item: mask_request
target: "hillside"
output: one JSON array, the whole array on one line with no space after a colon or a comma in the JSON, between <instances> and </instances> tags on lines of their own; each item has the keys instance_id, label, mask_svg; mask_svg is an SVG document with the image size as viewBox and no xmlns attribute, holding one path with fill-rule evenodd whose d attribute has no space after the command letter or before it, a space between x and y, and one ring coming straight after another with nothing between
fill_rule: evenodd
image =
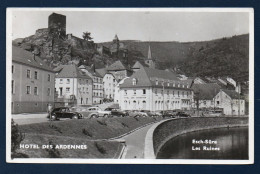
<instances>
[{"instance_id":1,"label":"hillside","mask_svg":"<svg viewBox=\"0 0 260 174\"><path fill-rule=\"evenodd\" d=\"M20 38L13 41L13 44L35 53L51 65L65 64L71 61L75 61L80 64L84 63L88 65L95 63L97 68L101 68L111 64L119 58L123 63L133 65L137 60L143 63L147 56L149 44L151 47L152 55L156 60L156 67L159 69L176 69L189 76L230 76L239 81L248 81L249 40L249 36L248 34L208 41L194 42L188 42L184 43L178 42L146 42L131 40L120 41L128 51L128 59L115 57L110 55L102 55L96 51L97 46L101 44L108 47L113 43L111 42L99 43L97 44L91 41L87 41L73 36L65 38L58 38L49 34L47 29L38 29L34 35L24 38Z\"/></svg>"},{"instance_id":2,"label":"hillside","mask_svg":"<svg viewBox=\"0 0 260 174\"><path fill-rule=\"evenodd\" d=\"M138 56L132 57L129 58L131 63L135 61L137 57L142 60L146 58L147 56L149 44L150 44L152 52L152 56L156 59L156 66L160 69L173 68L177 67L181 72L189 76L211 76L215 77L222 76L230 76L234 78L239 81L248 81L249 49L249 34L244 35L235 36L228 38L223 38L209 41L193 42L188 42L184 43L178 42L149 42L133 41L129 40L125 41L120 41L126 46L130 53L138 53ZM107 46L111 44L111 42L99 43Z\"/></svg>"}]
</instances>

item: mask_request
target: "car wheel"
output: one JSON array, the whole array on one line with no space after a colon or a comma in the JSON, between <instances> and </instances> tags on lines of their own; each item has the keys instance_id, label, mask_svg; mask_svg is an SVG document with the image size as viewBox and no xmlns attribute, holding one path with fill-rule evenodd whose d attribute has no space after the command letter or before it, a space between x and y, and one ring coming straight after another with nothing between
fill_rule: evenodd
<instances>
[{"instance_id":1,"label":"car wheel","mask_svg":"<svg viewBox=\"0 0 260 174\"><path fill-rule=\"evenodd\" d=\"M77 115L73 115L72 118L73 119L78 119L78 116Z\"/></svg>"},{"instance_id":2,"label":"car wheel","mask_svg":"<svg viewBox=\"0 0 260 174\"><path fill-rule=\"evenodd\" d=\"M55 115L51 115L51 119L52 121L57 119Z\"/></svg>"},{"instance_id":3,"label":"car wheel","mask_svg":"<svg viewBox=\"0 0 260 174\"><path fill-rule=\"evenodd\" d=\"M108 114L104 114L104 117L107 118L108 116Z\"/></svg>"},{"instance_id":4,"label":"car wheel","mask_svg":"<svg viewBox=\"0 0 260 174\"><path fill-rule=\"evenodd\" d=\"M90 117L93 118L97 118L99 117L95 114L94 114Z\"/></svg>"}]
</instances>

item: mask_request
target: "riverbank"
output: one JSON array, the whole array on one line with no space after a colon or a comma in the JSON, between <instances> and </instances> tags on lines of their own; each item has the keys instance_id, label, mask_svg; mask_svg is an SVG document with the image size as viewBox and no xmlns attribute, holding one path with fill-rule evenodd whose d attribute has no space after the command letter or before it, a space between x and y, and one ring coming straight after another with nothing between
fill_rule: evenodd
<instances>
[{"instance_id":1,"label":"riverbank","mask_svg":"<svg viewBox=\"0 0 260 174\"><path fill-rule=\"evenodd\" d=\"M166 120L160 122L155 124L151 127L147 133L145 141L145 158L150 159L155 159L157 154L160 149L167 141L176 136L190 132L207 129L226 127L248 126L248 117L195 117L191 118L185 118Z\"/></svg>"}]
</instances>

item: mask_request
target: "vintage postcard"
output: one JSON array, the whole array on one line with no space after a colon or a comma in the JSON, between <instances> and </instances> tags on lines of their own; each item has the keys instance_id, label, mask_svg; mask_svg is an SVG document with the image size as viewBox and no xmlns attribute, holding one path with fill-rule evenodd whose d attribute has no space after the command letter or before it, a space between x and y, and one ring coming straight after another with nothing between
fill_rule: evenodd
<instances>
[{"instance_id":1,"label":"vintage postcard","mask_svg":"<svg viewBox=\"0 0 260 174\"><path fill-rule=\"evenodd\" d=\"M10 163L95 163L144 164L254 164L254 10L249 8L51 8L7 8L7 15L6 100L6 161Z\"/></svg>"}]
</instances>

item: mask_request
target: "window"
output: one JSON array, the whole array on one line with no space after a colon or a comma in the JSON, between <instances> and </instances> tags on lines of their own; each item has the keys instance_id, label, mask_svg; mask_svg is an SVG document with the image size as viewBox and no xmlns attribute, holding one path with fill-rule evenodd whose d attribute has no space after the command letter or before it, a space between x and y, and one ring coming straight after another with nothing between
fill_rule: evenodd
<instances>
[{"instance_id":1,"label":"window","mask_svg":"<svg viewBox=\"0 0 260 174\"><path fill-rule=\"evenodd\" d=\"M169 95L169 90L167 90L167 95Z\"/></svg>"},{"instance_id":2,"label":"window","mask_svg":"<svg viewBox=\"0 0 260 174\"><path fill-rule=\"evenodd\" d=\"M71 83L70 82L70 79L67 79L67 84Z\"/></svg>"},{"instance_id":3,"label":"window","mask_svg":"<svg viewBox=\"0 0 260 174\"><path fill-rule=\"evenodd\" d=\"M68 86L66 89L66 93L69 93L70 92L70 88Z\"/></svg>"},{"instance_id":4,"label":"window","mask_svg":"<svg viewBox=\"0 0 260 174\"><path fill-rule=\"evenodd\" d=\"M155 89L155 93L157 96L157 89Z\"/></svg>"},{"instance_id":5,"label":"window","mask_svg":"<svg viewBox=\"0 0 260 174\"><path fill-rule=\"evenodd\" d=\"M12 73L14 73L14 65L12 65Z\"/></svg>"},{"instance_id":6,"label":"window","mask_svg":"<svg viewBox=\"0 0 260 174\"><path fill-rule=\"evenodd\" d=\"M50 96L51 95L51 91L49 87L47 90L47 96Z\"/></svg>"},{"instance_id":7,"label":"window","mask_svg":"<svg viewBox=\"0 0 260 174\"><path fill-rule=\"evenodd\" d=\"M182 92L182 96L184 96L184 92Z\"/></svg>"},{"instance_id":8,"label":"window","mask_svg":"<svg viewBox=\"0 0 260 174\"><path fill-rule=\"evenodd\" d=\"M173 91L173 97L174 95L174 89Z\"/></svg>"},{"instance_id":9,"label":"window","mask_svg":"<svg viewBox=\"0 0 260 174\"><path fill-rule=\"evenodd\" d=\"M156 85L158 85L158 80L156 80Z\"/></svg>"},{"instance_id":10,"label":"window","mask_svg":"<svg viewBox=\"0 0 260 174\"><path fill-rule=\"evenodd\" d=\"M137 79L133 78L133 85L136 85L136 80Z\"/></svg>"},{"instance_id":11,"label":"window","mask_svg":"<svg viewBox=\"0 0 260 174\"><path fill-rule=\"evenodd\" d=\"M178 98L179 96L179 90L178 92Z\"/></svg>"},{"instance_id":12,"label":"window","mask_svg":"<svg viewBox=\"0 0 260 174\"><path fill-rule=\"evenodd\" d=\"M134 90L134 95L136 95L136 90Z\"/></svg>"},{"instance_id":13,"label":"window","mask_svg":"<svg viewBox=\"0 0 260 174\"><path fill-rule=\"evenodd\" d=\"M218 106L220 103L218 100L217 102Z\"/></svg>"},{"instance_id":14,"label":"window","mask_svg":"<svg viewBox=\"0 0 260 174\"><path fill-rule=\"evenodd\" d=\"M34 79L38 79L38 72L36 70L34 74Z\"/></svg>"},{"instance_id":15,"label":"window","mask_svg":"<svg viewBox=\"0 0 260 174\"><path fill-rule=\"evenodd\" d=\"M31 78L31 71L29 70L27 70L27 78Z\"/></svg>"},{"instance_id":16,"label":"window","mask_svg":"<svg viewBox=\"0 0 260 174\"><path fill-rule=\"evenodd\" d=\"M34 87L34 95L38 95L38 88L36 87Z\"/></svg>"},{"instance_id":17,"label":"window","mask_svg":"<svg viewBox=\"0 0 260 174\"><path fill-rule=\"evenodd\" d=\"M146 89L143 89L143 94L146 94Z\"/></svg>"},{"instance_id":18,"label":"window","mask_svg":"<svg viewBox=\"0 0 260 174\"><path fill-rule=\"evenodd\" d=\"M127 95L127 90L123 90L125 91L125 95Z\"/></svg>"},{"instance_id":19,"label":"window","mask_svg":"<svg viewBox=\"0 0 260 174\"><path fill-rule=\"evenodd\" d=\"M60 84L63 84L63 79L60 79Z\"/></svg>"},{"instance_id":20,"label":"window","mask_svg":"<svg viewBox=\"0 0 260 174\"><path fill-rule=\"evenodd\" d=\"M31 88L32 87L28 86L26 88L26 94L30 94L31 92Z\"/></svg>"},{"instance_id":21,"label":"window","mask_svg":"<svg viewBox=\"0 0 260 174\"><path fill-rule=\"evenodd\" d=\"M50 82L51 76L52 75L48 74L48 79L47 77L48 82Z\"/></svg>"},{"instance_id":22,"label":"window","mask_svg":"<svg viewBox=\"0 0 260 174\"><path fill-rule=\"evenodd\" d=\"M15 93L15 89L14 86L15 88L15 84L14 80L12 80L11 85L11 91L13 95Z\"/></svg>"}]
</instances>

